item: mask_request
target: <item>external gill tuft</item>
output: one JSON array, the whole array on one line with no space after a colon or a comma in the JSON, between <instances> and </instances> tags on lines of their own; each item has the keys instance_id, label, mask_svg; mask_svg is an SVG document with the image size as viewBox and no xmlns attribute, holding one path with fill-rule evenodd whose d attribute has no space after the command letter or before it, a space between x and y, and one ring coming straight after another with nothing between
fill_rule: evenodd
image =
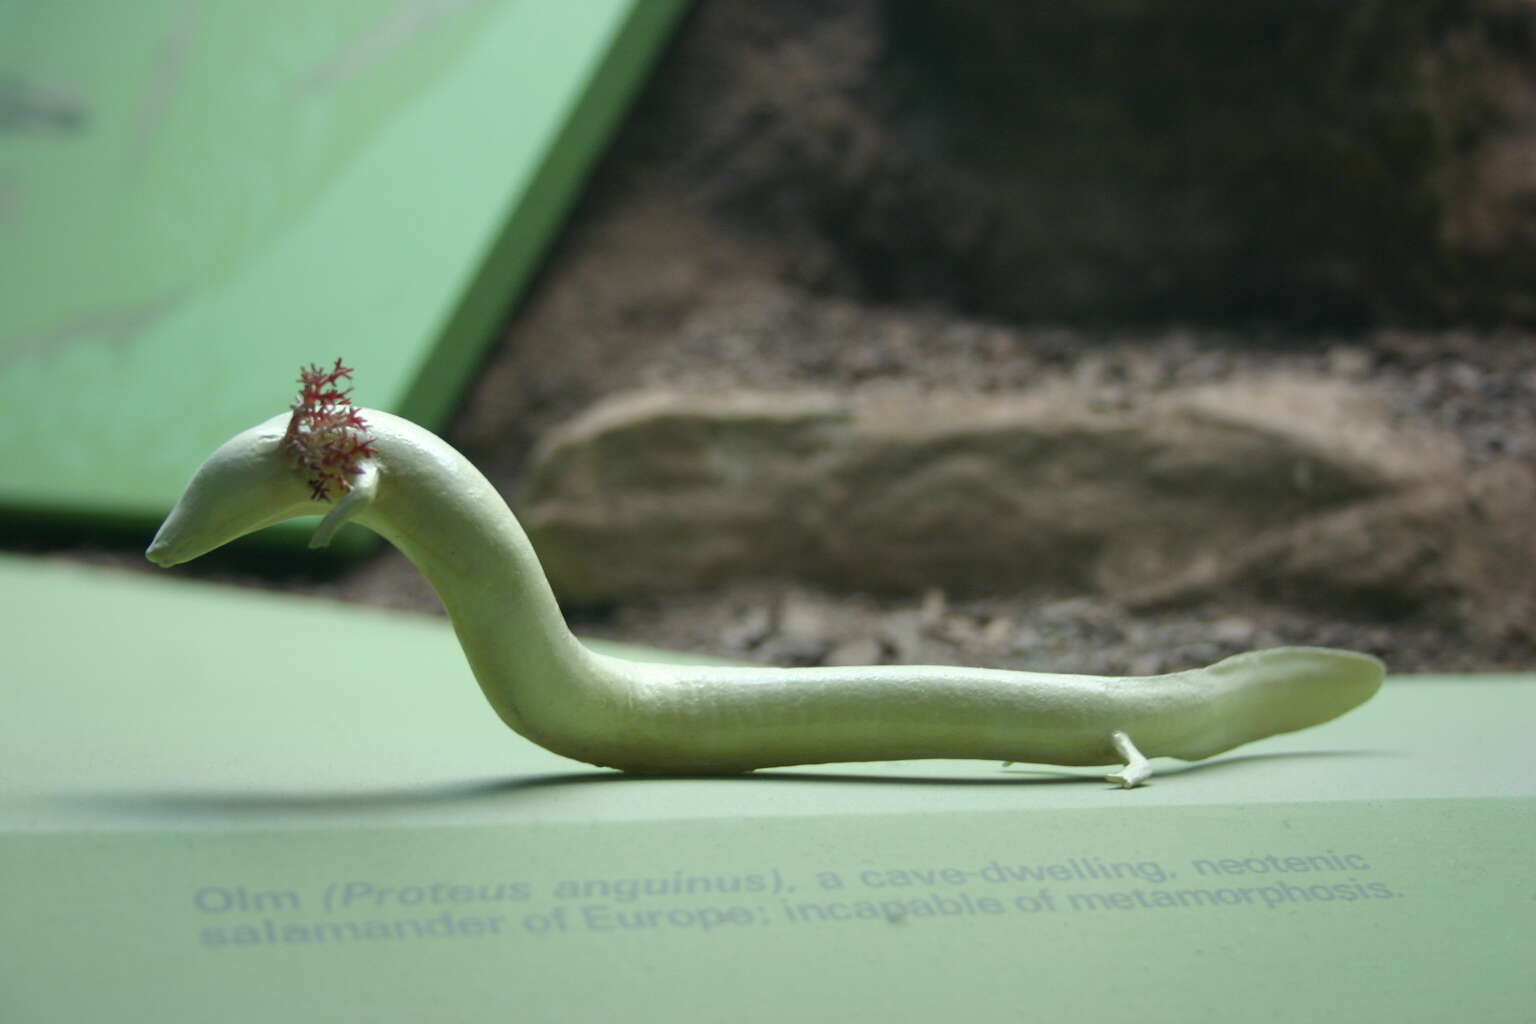
<instances>
[{"instance_id":1,"label":"external gill tuft","mask_svg":"<svg viewBox=\"0 0 1536 1024\"><path fill-rule=\"evenodd\" d=\"M301 370L299 380L301 386L282 443L283 448L306 479L312 499L330 501L334 490L342 495L351 490L353 479L360 471L362 460L375 454L367 424L349 399L351 389L338 388L339 381L350 380L353 371L338 358L329 371L313 364Z\"/></svg>"}]
</instances>

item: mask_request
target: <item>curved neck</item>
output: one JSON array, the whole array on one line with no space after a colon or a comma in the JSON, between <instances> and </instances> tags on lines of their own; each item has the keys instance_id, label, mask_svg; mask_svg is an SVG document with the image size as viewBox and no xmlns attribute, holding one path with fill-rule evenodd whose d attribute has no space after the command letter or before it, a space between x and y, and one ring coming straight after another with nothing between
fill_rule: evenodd
<instances>
[{"instance_id":1,"label":"curved neck","mask_svg":"<svg viewBox=\"0 0 1536 1024\"><path fill-rule=\"evenodd\" d=\"M529 539L498 492L465 458L436 436L407 421L371 409L366 413L375 442L379 482L376 497L355 518L397 546L427 578L444 604L469 663L488 701L511 728L547 747L582 715L582 708L601 699L602 675L594 670L595 658L570 632Z\"/></svg>"}]
</instances>

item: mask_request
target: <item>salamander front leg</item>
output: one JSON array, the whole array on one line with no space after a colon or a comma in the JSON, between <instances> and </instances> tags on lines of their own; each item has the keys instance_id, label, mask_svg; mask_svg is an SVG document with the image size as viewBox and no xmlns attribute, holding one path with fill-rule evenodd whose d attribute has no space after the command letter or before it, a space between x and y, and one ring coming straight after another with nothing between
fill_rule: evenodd
<instances>
[{"instance_id":1,"label":"salamander front leg","mask_svg":"<svg viewBox=\"0 0 1536 1024\"><path fill-rule=\"evenodd\" d=\"M1124 788L1131 788L1137 786L1151 775L1151 766L1126 733L1122 731L1116 731L1111 734L1111 740L1117 753L1127 762L1120 770L1107 776L1106 780L1118 783Z\"/></svg>"}]
</instances>

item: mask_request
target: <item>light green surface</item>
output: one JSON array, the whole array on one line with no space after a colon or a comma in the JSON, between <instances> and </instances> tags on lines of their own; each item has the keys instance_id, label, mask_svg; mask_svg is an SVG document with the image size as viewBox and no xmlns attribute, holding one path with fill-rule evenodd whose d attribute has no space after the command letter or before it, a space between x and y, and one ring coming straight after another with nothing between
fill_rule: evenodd
<instances>
[{"instance_id":1,"label":"light green surface","mask_svg":"<svg viewBox=\"0 0 1536 1024\"><path fill-rule=\"evenodd\" d=\"M171 0L37 4L0 0L0 421L0 512L157 521L212 445L286 406L299 365L343 356L360 369L356 399L438 424L543 248L660 39L683 7L681 0L444 0L351 0L200 4Z\"/></svg>"},{"instance_id":2,"label":"light green surface","mask_svg":"<svg viewBox=\"0 0 1536 1024\"><path fill-rule=\"evenodd\" d=\"M737 779L637 779L589 768L541 752L502 727L479 697L445 622L179 582L0 557L0 599L7 611L0 672L0 1020L578 1020L817 1021L936 1019L1529 1021L1536 1012L1530 952L1536 945L1530 851L1536 836L1536 788L1523 735L1536 715L1536 681L1528 677L1394 679L1374 702L1336 722L1190 767L1164 764L1146 789L1121 792L1084 771L936 761L775 771ZM626 899L632 879L649 880L654 893Z\"/></svg>"}]
</instances>

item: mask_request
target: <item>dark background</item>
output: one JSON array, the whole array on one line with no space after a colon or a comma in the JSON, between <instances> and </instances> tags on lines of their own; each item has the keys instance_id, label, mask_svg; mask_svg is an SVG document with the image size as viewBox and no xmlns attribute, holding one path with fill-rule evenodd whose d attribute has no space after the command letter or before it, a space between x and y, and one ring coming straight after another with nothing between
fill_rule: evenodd
<instances>
[{"instance_id":1,"label":"dark background","mask_svg":"<svg viewBox=\"0 0 1536 1024\"><path fill-rule=\"evenodd\" d=\"M1536 489L1536 8L1511 0L996 3L985 0L702 0L687 18L596 174L533 290L510 320L448 434L509 495L551 558L565 533L553 509L566 482L540 461L574 418L614 395L697 396L707 440L720 398L830 393L854 405L870 395L932 418L1053 393L1130 426L1155 420L1194 387L1259 388L1282 377L1297 388L1296 422L1307 420L1306 388L1345 387L1339 447L1374 429L1403 438L1394 466L1426 447L1453 455L1406 473L1318 499L1201 552L1183 547L1130 587L1097 561L1105 544L1165 546L1132 499L1077 553L1000 573L995 586L944 566L986 560L999 540L971 527L894 545L878 527L832 571L825 557L753 559L750 532L737 561L653 566L620 514L609 519L612 588L562 586L579 629L592 634L779 663L942 661L1097 671L1157 671L1277 643L1332 644L1376 652L1398 670L1529 667L1535 660L1532 502ZM216 555L177 572L429 612L437 602L404 560L389 550L351 566ZM16 545L61 557L136 566L145 537L18 540ZM1241 467L1218 466L1186 483L1213 522L1239 521ZM678 524L704 548L747 528L731 512ZM1093 472L1135 478L1134 456L1108 447ZM770 479L783 458L770 431L750 469ZM899 468L859 481L870 495L911 480Z\"/></svg>"}]
</instances>

